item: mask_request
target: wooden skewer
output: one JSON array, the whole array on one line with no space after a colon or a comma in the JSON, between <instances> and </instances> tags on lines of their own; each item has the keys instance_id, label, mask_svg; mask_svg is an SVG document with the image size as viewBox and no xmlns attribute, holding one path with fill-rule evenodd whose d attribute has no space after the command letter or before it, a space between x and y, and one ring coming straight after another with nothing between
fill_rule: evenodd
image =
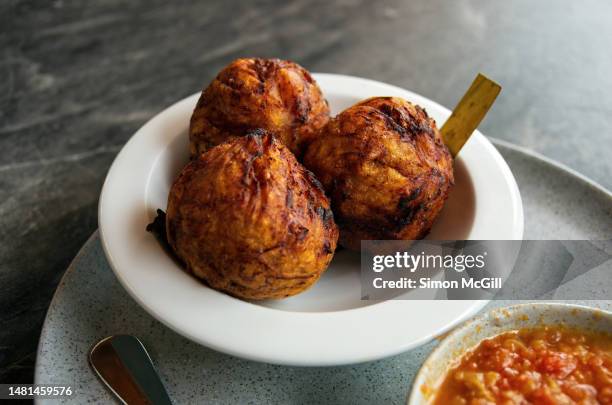
<instances>
[{"instance_id":1,"label":"wooden skewer","mask_svg":"<svg viewBox=\"0 0 612 405\"><path fill-rule=\"evenodd\" d=\"M501 86L479 73L470 87L456 106L451 115L441 129L441 134L445 143L454 158L456 156L487 113L501 90Z\"/></svg>"}]
</instances>

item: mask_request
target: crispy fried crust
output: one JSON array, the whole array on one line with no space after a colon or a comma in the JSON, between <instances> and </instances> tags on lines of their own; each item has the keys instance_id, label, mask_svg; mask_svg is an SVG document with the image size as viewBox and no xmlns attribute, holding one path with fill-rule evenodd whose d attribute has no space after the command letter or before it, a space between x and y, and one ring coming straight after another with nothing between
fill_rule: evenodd
<instances>
[{"instance_id":1,"label":"crispy fried crust","mask_svg":"<svg viewBox=\"0 0 612 405\"><path fill-rule=\"evenodd\" d=\"M329 107L318 86L307 70L293 62L274 59L245 58L236 60L223 69L208 87L203 91L191 118L190 129L190 152L193 157L235 136L242 136L251 130L262 128L272 133L284 143L298 158L302 155L304 146L320 133L320 129L329 121Z\"/></svg>"},{"instance_id":2,"label":"crispy fried crust","mask_svg":"<svg viewBox=\"0 0 612 405\"><path fill-rule=\"evenodd\" d=\"M454 181L452 157L444 144L433 119L429 118L423 109L400 98L376 97L361 102L349 108L330 121L320 136L310 144L304 157L304 164L318 176L331 200L336 220L340 228L340 243L348 248L359 250L361 240L384 239L397 239L410 240L423 238L428 232L442 208Z\"/></svg>"},{"instance_id":3,"label":"crispy fried crust","mask_svg":"<svg viewBox=\"0 0 612 405\"><path fill-rule=\"evenodd\" d=\"M318 181L295 158L291 152L272 136L260 131L236 138L211 149L189 163L174 182L169 195L166 227L169 244L191 272L214 288L244 299L284 298L301 292L317 281L331 260L337 244L338 232L328 201Z\"/></svg>"}]
</instances>

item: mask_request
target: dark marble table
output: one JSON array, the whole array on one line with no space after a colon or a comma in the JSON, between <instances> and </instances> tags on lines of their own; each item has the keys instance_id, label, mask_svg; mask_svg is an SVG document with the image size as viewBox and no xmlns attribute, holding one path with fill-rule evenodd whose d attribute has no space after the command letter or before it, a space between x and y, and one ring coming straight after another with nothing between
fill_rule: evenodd
<instances>
[{"instance_id":1,"label":"dark marble table","mask_svg":"<svg viewBox=\"0 0 612 405\"><path fill-rule=\"evenodd\" d=\"M202 88L220 68L237 56L251 55L294 59L313 71L349 74L377 79L411 89L452 108L479 70L500 82L505 87L495 107L481 127L486 134L526 146L562 162L612 189L612 56L612 3L604 1L431 1L230 1L65 1L43 2L11 0L0 3L0 266L0 382L30 382L37 341L45 312L59 278L81 245L97 227L96 206L104 176L116 153L142 123L169 104Z\"/></svg>"}]
</instances>

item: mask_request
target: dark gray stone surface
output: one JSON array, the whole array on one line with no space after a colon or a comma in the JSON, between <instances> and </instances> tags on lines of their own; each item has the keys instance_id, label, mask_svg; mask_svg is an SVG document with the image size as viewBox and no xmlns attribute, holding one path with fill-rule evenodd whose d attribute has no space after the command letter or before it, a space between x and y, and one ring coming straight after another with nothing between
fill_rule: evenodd
<instances>
[{"instance_id":1,"label":"dark gray stone surface","mask_svg":"<svg viewBox=\"0 0 612 405\"><path fill-rule=\"evenodd\" d=\"M452 108L479 70L500 82L505 89L481 129L487 134L535 149L612 188L612 61L612 3L601 1L572 2L555 0L499 2L475 1L323 1L267 2L222 0L202 2L134 1L65 1L43 2L11 0L0 3L0 274L0 382L30 382L39 330L52 292L67 264L96 227L96 202L106 171L118 150L142 123L171 103L202 88L231 58L248 55L294 59L312 71L350 74L384 81L413 90Z\"/></svg>"}]
</instances>

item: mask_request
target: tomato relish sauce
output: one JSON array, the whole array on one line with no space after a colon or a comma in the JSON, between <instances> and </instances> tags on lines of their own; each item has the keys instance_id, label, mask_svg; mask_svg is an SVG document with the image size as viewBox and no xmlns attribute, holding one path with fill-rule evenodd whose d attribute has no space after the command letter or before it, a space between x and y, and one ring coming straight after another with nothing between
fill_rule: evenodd
<instances>
[{"instance_id":1,"label":"tomato relish sauce","mask_svg":"<svg viewBox=\"0 0 612 405\"><path fill-rule=\"evenodd\" d=\"M493 338L482 341L475 349L464 357L459 365L450 371L436 394L434 405L441 405L538 404L554 405L575 404L612 404L612 338L610 334L588 332L558 326L527 329L505 333Z\"/></svg>"}]
</instances>

